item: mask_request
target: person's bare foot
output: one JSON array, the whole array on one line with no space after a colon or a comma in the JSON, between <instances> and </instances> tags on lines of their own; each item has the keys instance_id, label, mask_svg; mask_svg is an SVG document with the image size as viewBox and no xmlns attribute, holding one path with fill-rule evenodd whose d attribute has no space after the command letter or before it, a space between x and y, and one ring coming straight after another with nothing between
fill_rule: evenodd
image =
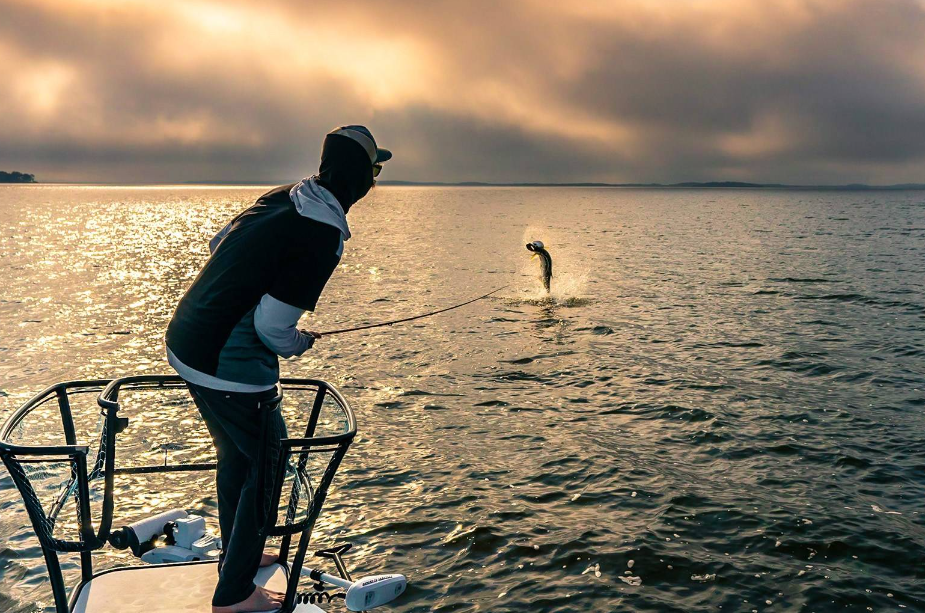
<instances>
[{"instance_id":1,"label":"person's bare foot","mask_svg":"<svg viewBox=\"0 0 925 613\"><path fill-rule=\"evenodd\" d=\"M259 566L264 567L274 564L278 561L278 555L264 552L261 559Z\"/></svg>"},{"instance_id":2,"label":"person's bare foot","mask_svg":"<svg viewBox=\"0 0 925 613\"><path fill-rule=\"evenodd\" d=\"M277 592L268 590L262 587L258 586L250 596L242 602L228 606L212 606L212 613L248 613L268 611L273 611L280 608L284 599L284 594Z\"/></svg>"}]
</instances>

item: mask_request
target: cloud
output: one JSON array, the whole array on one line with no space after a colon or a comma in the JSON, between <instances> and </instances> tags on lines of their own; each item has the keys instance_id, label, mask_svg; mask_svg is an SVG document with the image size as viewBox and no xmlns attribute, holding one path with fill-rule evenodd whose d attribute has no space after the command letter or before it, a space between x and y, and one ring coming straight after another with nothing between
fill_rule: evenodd
<instances>
[{"instance_id":1,"label":"cloud","mask_svg":"<svg viewBox=\"0 0 925 613\"><path fill-rule=\"evenodd\" d=\"M323 133L338 124L360 122L370 125L382 143L397 152L386 177L421 180L562 181L669 181L723 179L797 182L922 181L925 172L925 5L913 0L771 0L757 4L724 0L588 0L583 3L452 1L345 2L170 0L154 3L131 0L0 0L0 65L7 90L0 99L0 166L37 173L40 179L132 181L269 180L296 178L314 169Z\"/></svg>"}]
</instances>

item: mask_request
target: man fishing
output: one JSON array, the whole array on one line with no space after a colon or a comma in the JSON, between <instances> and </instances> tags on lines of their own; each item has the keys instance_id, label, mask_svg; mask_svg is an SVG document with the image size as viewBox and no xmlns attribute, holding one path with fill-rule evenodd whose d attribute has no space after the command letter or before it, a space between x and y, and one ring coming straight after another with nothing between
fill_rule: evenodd
<instances>
[{"instance_id":1,"label":"man fishing","mask_svg":"<svg viewBox=\"0 0 925 613\"><path fill-rule=\"evenodd\" d=\"M318 174L294 184L279 187L261 196L255 204L238 215L210 241L211 255L179 303L166 332L166 350L169 363L184 380L208 428L217 451L217 485L219 520L223 549L219 562L219 578L212 601L212 613L241 613L279 609L285 595L253 584L258 567L275 563L275 556L265 553L262 519L271 494L269 481L264 491L257 491L257 462L261 439L261 409L275 397L279 374L278 356L286 358L303 355L321 335L296 328L304 311L313 311L325 285L339 263L345 241L351 237L345 214L369 192L391 151L379 148L366 126L348 125L334 130L325 136ZM279 453L279 440L287 435L280 412L275 410L266 436L267 462L275 466Z\"/></svg>"}]
</instances>

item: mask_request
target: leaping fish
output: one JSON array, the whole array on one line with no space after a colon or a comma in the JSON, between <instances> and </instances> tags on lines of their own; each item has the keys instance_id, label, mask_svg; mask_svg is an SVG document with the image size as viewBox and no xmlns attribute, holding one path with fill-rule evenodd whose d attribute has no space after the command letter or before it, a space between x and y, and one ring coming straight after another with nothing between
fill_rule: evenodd
<instances>
[{"instance_id":1,"label":"leaping fish","mask_svg":"<svg viewBox=\"0 0 925 613\"><path fill-rule=\"evenodd\" d=\"M534 257L538 256L541 258L542 274L542 279L544 287L548 294L550 290L550 281L552 277L552 262L550 254L546 251L543 243L537 240L527 244L526 249L534 253Z\"/></svg>"}]
</instances>

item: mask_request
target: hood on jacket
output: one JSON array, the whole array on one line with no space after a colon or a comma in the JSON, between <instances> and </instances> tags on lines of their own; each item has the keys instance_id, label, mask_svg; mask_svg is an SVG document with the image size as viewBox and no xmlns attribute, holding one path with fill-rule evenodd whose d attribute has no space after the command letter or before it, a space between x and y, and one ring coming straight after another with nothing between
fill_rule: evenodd
<instances>
[{"instance_id":1,"label":"hood on jacket","mask_svg":"<svg viewBox=\"0 0 925 613\"><path fill-rule=\"evenodd\" d=\"M343 251L343 241L348 240L351 236L344 209L331 191L320 184L316 176L303 179L290 190L290 197L298 213L303 216L334 227L341 231L342 238L337 254L341 255Z\"/></svg>"}]
</instances>

